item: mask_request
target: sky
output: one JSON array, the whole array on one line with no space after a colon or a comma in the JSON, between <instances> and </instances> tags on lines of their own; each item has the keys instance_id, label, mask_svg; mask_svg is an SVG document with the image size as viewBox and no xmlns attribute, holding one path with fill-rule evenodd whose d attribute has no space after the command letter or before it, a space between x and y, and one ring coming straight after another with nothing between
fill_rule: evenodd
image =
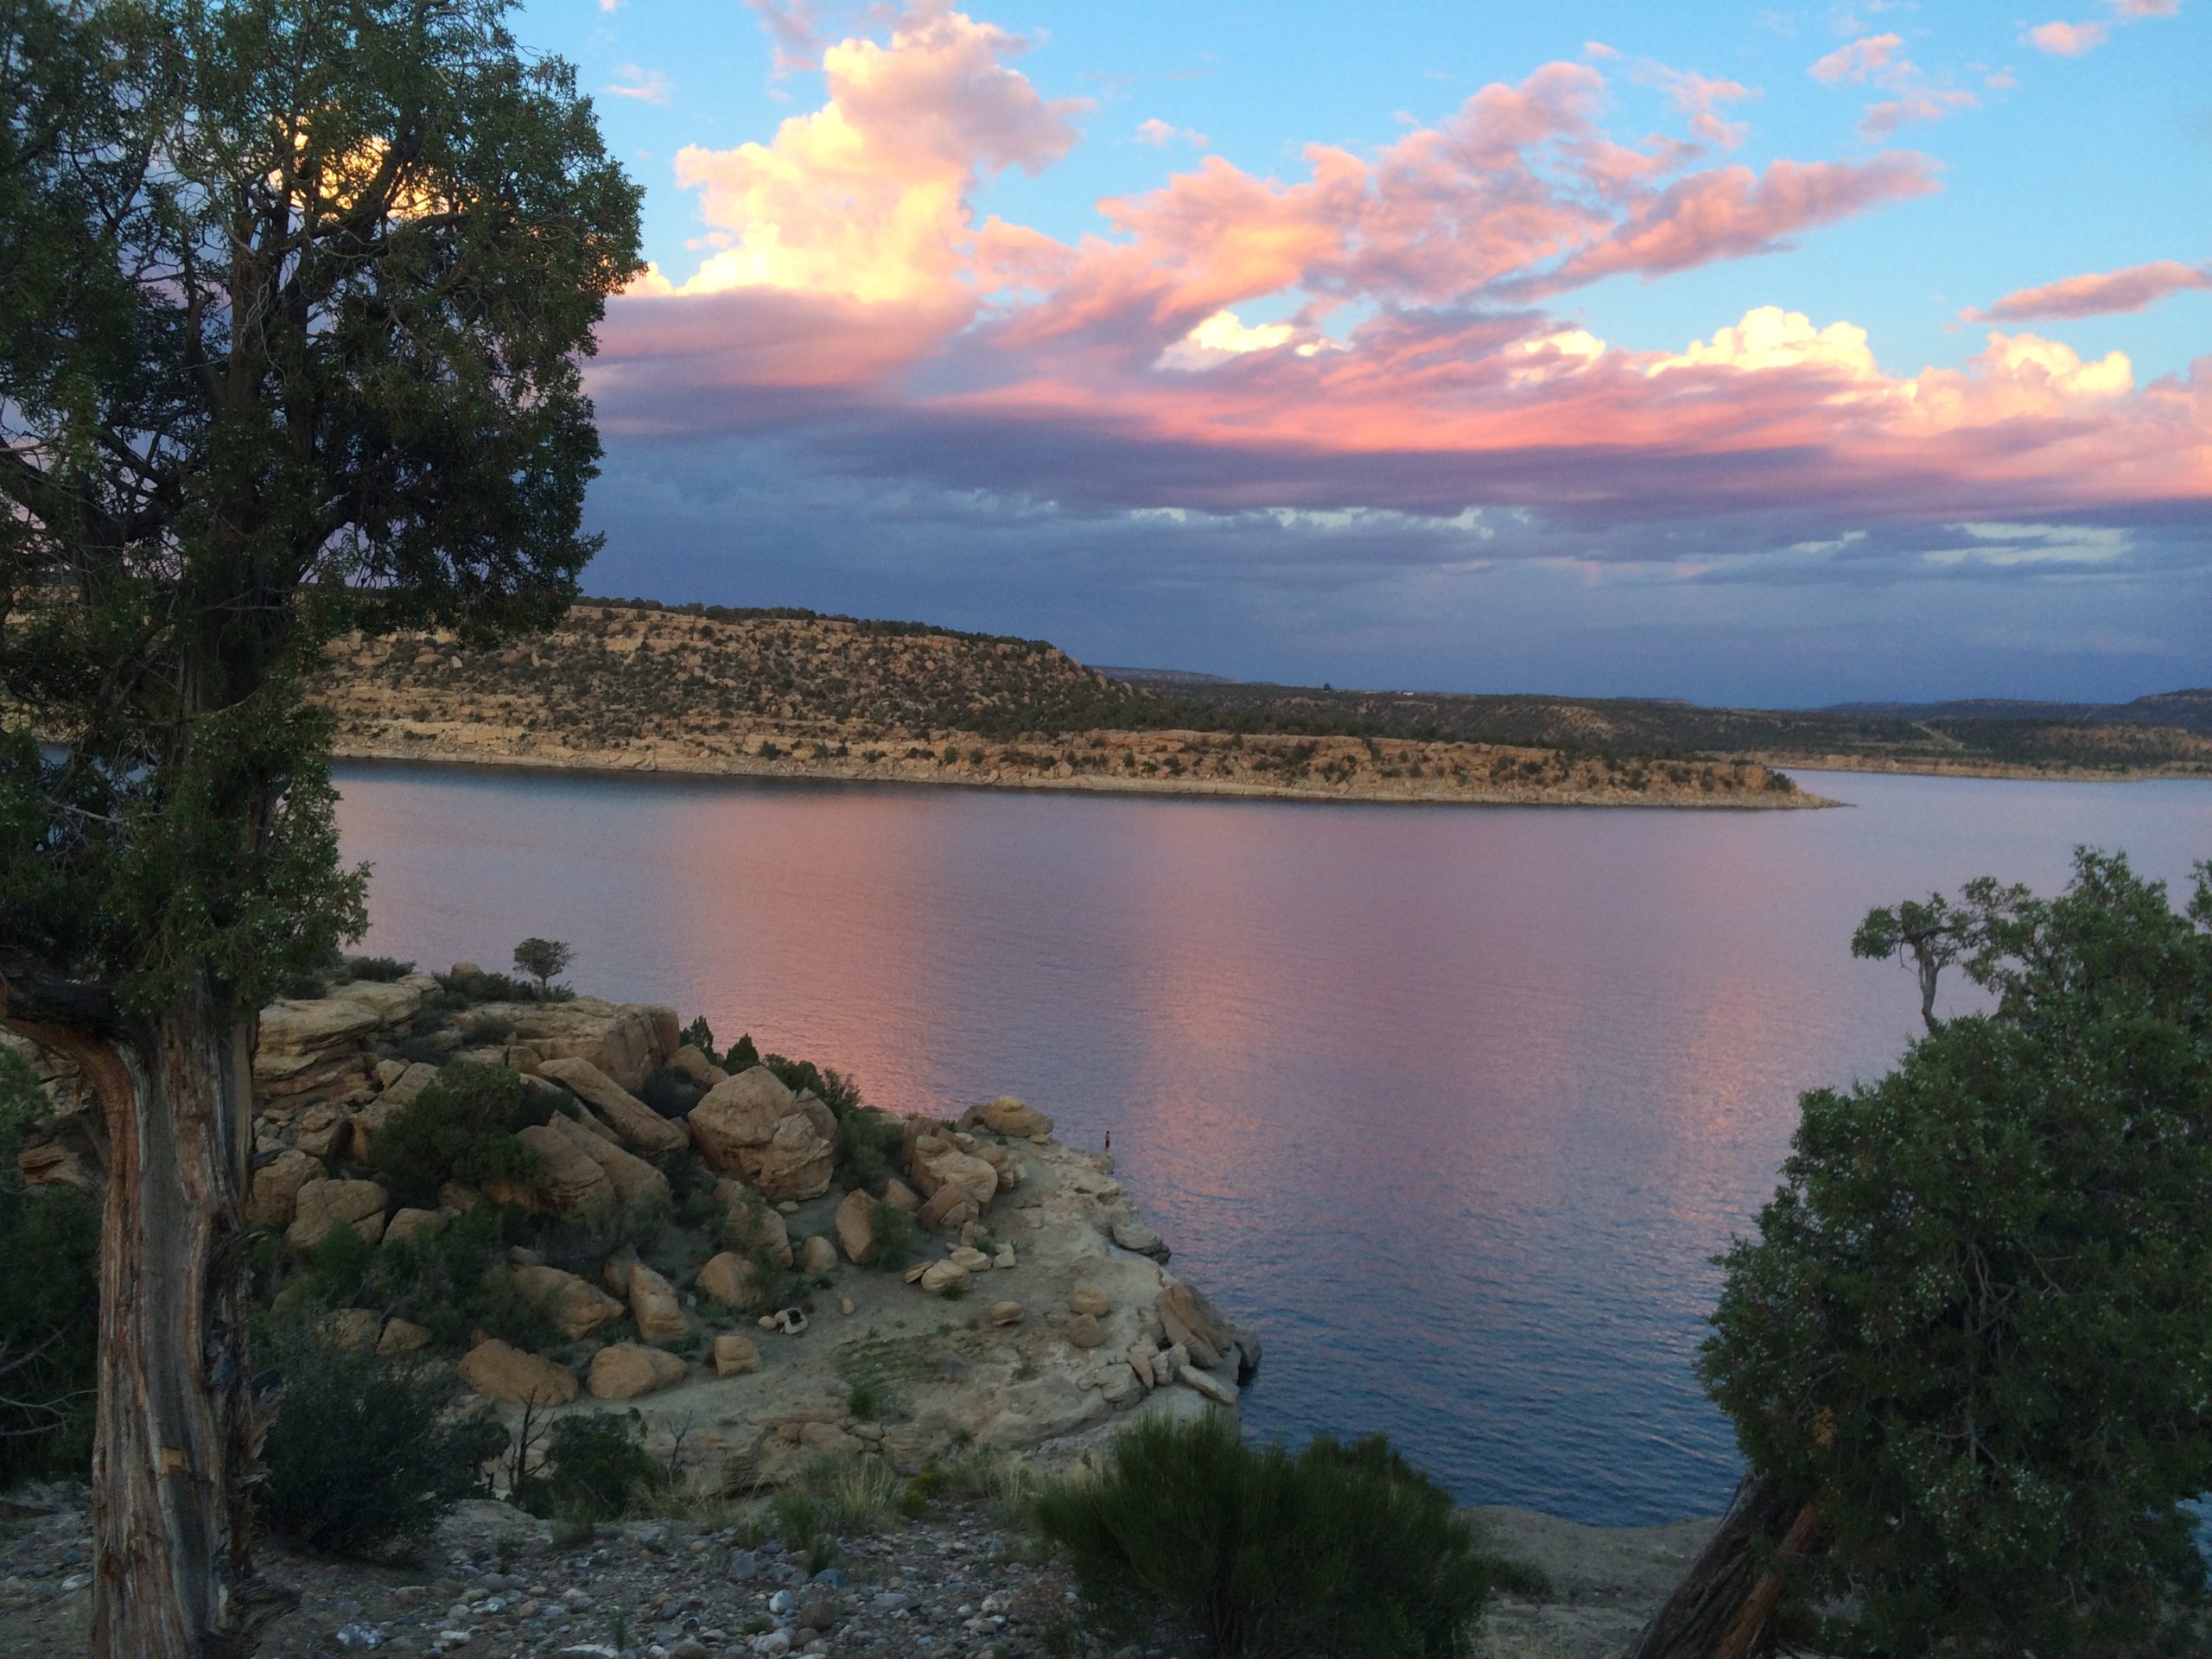
<instances>
[{"instance_id":1,"label":"sky","mask_svg":"<svg viewBox=\"0 0 2212 1659\"><path fill-rule=\"evenodd\" d=\"M645 188L649 271L611 304L588 377L607 454L586 518L606 539L588 592L886 615L1052 639L1084 660L1337 685L1666 696L1769 705L1963 696L2117 698L2212 681L2212 0L1865 0L1830 6L1147 1L526 0L517 33L575 63L613 149Z\"/></svg>"}]
</instances>

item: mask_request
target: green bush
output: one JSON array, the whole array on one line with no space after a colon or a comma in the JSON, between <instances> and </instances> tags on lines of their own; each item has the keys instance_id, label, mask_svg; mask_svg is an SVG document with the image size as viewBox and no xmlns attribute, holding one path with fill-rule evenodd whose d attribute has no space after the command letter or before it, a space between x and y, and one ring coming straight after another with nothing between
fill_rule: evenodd
<instances>
[{"instance_id":1,"label":"green bush","mask_svg":"<svg viewBox=\"0 0 2212 1659\"><path fill-rule=\"evenodd\" d=\"M342 971L349 979L358 981L393 982L416 972L415 962L371 955L348 955L342 958Z\"/></svg>"},{"instance_id":2,"label":"green bush","mask_svg":"<svg viewBox=\"0 0 2212 1659\"><path fill-rule=\"evenodd\" d=\"M648 1076L637 1091L638 1097L664 1119L685 1116L706 1093L690 1077L674 1066L664 1065Z\"/></svg>"},{"instance_id":3,"label":"green bush","mask_svg":"<svg viewBox=\"0 0 2212 1659\"><path fill-rule=\"evenodd\" d=\"M442 1232L387 1243L378 1253L374 1276L394 1311L429 1329L438 1347L450 1351L464 1347L477 1331L537 1351L557 1344L560 1338L545 1316L520 1300L504 1266L506 1245L526 1236L526 1217L510 1209L483 1205L454 1219Z\"/></svg>"},{"instance_id":4,"label":"green bush","mask_svg":"<svg viewBox=\"0 0 2212 1659\"><path fill-rule=\"evenodd\" d=\"M446 1180L479 1187L488 1180L525 1181L535 1170L535 1157L516 1139L519 1129L546 1122L551 1112L525 1090L520 1076L503 1066L462 1061L447 1065L435 1080L412 1100L396 1109L374 1135L371 1161L403 1203L429 1204Z\"/></svg>"},{"instance_id":5,"label":"green bush","mask_svg":"<svg viewBox=\"0 0 2212 1659\"><path fill-rule=\"evenodd\" d=\"M571 1521L613 1520L639 1507L670 1484L668 1470L645 1451L643 1416L633 1409L626 1414L601 1413L576 1414L560 1418L547 1433L542 1465L517 1485L515 1501L533 1515Z\"/></svg>"},{"instance_id":6,"label":"green bush","mask_svg":"<svg viewBox=\"0 0 2212 1659\"><path fill-rule=\"evenodd\" d=\"M894 1169L894 1162L901 1142L902 1130L897 1120L874 1109L856 1108L847 1111L839 1118L836 1160L844 1186L859 1186L880 1197Z\"/></svg>"},{"instance_id":7,"label":"green bush","mask_svg":"<svg viewBox=\"0 0 2212 1659\"><path fill-rule=\"evenodd\" d=\"M444 1513L481 1485L480 1465L505 1446L506 1432L490 1417L448 1418L459 1388L449 1366L418 1358L346 1352L296 1323L279 1340L282 1394L263 1449L264 1475L257 1489L257 1511L275 1531L322 1553L349 1556L377 1554L397 1544L419 1543Z\"/></svg>"},{"instance_id":8,"label":"green bush","mask_svg":"<svg viewBox=\"0 0 2212 1659\"><path fill-rule=\"evenodd\" d=\"M823 1068L809 1060L794 1060L773 1053L761 1057L760 1062L794 1092L813 1091L839 1118L862 1105L861 1095L856 1082L832 1068Z\"/></svg>"},{"instance_id":9,"label":"green bush","mask_svg":"<svg viewBox=\"0 0 2212 1659\"><path fill-rule=\"evenodd\" d=\"M761 1063L761 1057L749 1033L744 1033L729 1051L722 1062L724 1068L733 1075Z\"/></svg>"},{"instance_id":10,"label":"green bush","mask_svg":"<svg viewBox=\"0 0 2212 1659\"><path fill-rule=\"evenodd\" d=\"M1905 957L1916 969L1928 1033L1879 1081L1807 1093L1782 1184L1750 1238L1732 1247L1701 1370L1749 1459L1796 1501L1820 1503L1826 1548L1794 1584L1801 1605L1829 1611L1817 1645L1837 1654L1922 1653L1939 1629L1947 1656L2129 1655L2200 1649L2193 1626L2206 1580L2192 1501L2212 1486L2212 865L2200 865L2186 915L2121 859L2082 851L2066 893L2050 900L1983 879L1962 894L1871 913L1853 945L1859 955ZM1945 1020L1935 1013L1939 975L1955 963L1989 996L1988 1009Z\"/></svg>"},{"instance_id":11,"label":"green bush","mask_svg":"<svg viewBox=\"0 0 2212 1659\"><path fill-rule=\"evenodd\" d=\"M25 1186L16 1163L25 1132L46 1113L47 1099L26 1062L10 1049L0 1048L0 1488L37 1476L82 1478L90 1466L96 1371L100 1217L97 1205L81 1192L63 1186Z\"/></svg>"},{"instance_id":12,"label":"green bush","mask_svg":"<svg viewBox=\"0 0 2212 1659\"><path fill-rule=\"evenodd\" d=\"M1485 1552L1479 1533L1442 1488L1415 1471L1378 1435L1348 1446L1319 1437L1294 1457L1281 1446L1246 1447L1226 1417L1211 1413L1198 1421L1143 1423L1116 1440L1101 1471L1047 1486L1033 1502L1039 1526L1069 1560L1079 1592L1102 1630L1132 1639L1144 1634L1161 1613L1190 1630L1211 1654L1261 1659L1325 1654L1344 1659L1453 1659L1473 1653L1474 1624L1508 1567Z\"/></svg>"},{"instance_id":13,"label":"green bush","mask_svg":"<svg viewBox=\"0 0 2212 1659\"><path fill-rule=\"evenodd\" d=\"M871 1215L874 1251L869 1265L887 1272L903 1272L911 1259L918 1240L918 1228L912 1216L897 1205L880 1198L876 1200Z\"/></svg>"}]
</instances>

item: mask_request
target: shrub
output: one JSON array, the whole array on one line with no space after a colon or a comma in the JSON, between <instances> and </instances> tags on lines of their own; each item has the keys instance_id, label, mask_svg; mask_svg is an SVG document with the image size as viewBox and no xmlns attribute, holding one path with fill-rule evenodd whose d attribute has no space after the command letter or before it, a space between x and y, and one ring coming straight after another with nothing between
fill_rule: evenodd
<instances>
[{"instance_id":1,"label":"shrub","mask_svg":"<svg viewBox=\"0 0 2212 1659\"><path fill-rule=\"evenodd\" d=\"M840 1118L861 1105L861 1095L856 1082L832 1068L822 1068L807 1060L793 1060L772 1052L759 1061L794 1092L813 1091Z\"/></svg>"},{"instance_id":2,"label":"shrub","mask_svg":"<svg viewBox=\"0 0 2212 1659\"><path fill-rule=\"evenodd\" d=\"M416 972L416 963L386 957L366 955L348 955L342 959L342 971L350 980L360 981L392 982Z\"/></svg>"},{"instance_id":3,"label":"shrub","mask_svg":"<svg viewBox=\"0 0 2212 1659\"><path fill-rule=\"evenodd\" d=\"M643 1415L634 1409L624 1414L599 1412L566 1415L555 1423L546 1436L543 1464L516 1485L514 1500L531 1514L574 1521L613 1520L641 1506L669 1483L667 1468L645 1451Z\"/></svg>"},{"instance_id":4,"label":"shrub","mask_svg":"<svg viewBox=\"0 0 2212 1659\"><path fill-rule=\"evenodd\" d=\"M1161 1612L1190 1629L1211 1653L1265 1659L1320 1653L1351 1659L1428 1659L1472 1653L1473 1625L1498 1581L1502 1565L1485 1553L1472 1521L1455 1510L1448 1492L1413 1469L1377 1435L1348 1447L1323 1436L1294 1456L1281 1446L1246 1447L1226 1417L1211 1414L1194 1422L1141 1424L1116 1440L1101 1471L1049 1486L1035 1499L1034 1512L1044 1534L1067 1556L1081 1595L1103 1629L1135 1637Z\"/></svg>"},{"instance_id":5,"label":"shrub","mask_svg":"<svg viewBox=\"0 0 2212 1659\"><path fill-rule=\"evenodd\" d=\"M671 1065L663 1065L645 1078L637 1092L638 1097L661 1116L672 1119L684 1116L702 1098L705 1092L683 1072Z\"/></svg>"},{"instance_id":6,"label":"shrub","mask_svg":"<svg viewBox=\"0 0 2212 1659\"><path fill-rule=\"evenodd\" d=\"M478 1187L489 1180L523 1181L534 1171L534 1158L515 1136L521 1128L546 1122L550 1109L529 1096L519 1076L502 1066L463 1061L448 1064L429 1086L393 1111L375 1134L371 1160L403 1201L427 1203L448 1179Z\"/></svg>"},{"instance_id":7,"label":"shrub","mask_svg":"<svg viewBox=\"0 0 2212 1659\"><path fill-rule=\"evenodd\" d=\"M276 1531L323 1553L358 1557L423 1539L441 1516L481 1484L480 1465L504 1447L507 1435L494 1419L480 1416L448 1420L458 1387L450 1368L433 1361L344 1351L300 1324L289 1327L278 1344L283 1393L264 1446L264 1477L257 1489L257 1511Z\"/></svg>"},{"instance_id":8,"label":"shrub","mask_svg":"<svg viewBox=\"0 0 2212 1659\"><path fill-rule=\"evenodd\" d=\"M744 1033L723 1060L724 1068L734 1075L761 1063L761 1057L749 1033Z\"/></svg>"},{"instance_id":9,"label":"shrub","mask_svg":"<svg viewBox=\"0 0 2212 1659\"><path fill-rule=\"evenodd\" d=\"M902 1134L896 1119L872 1109L856 1108L844 1112L838 1122L836 1161L846 1187L859 1186L880 1196L893 1172Z\"/></svg>"},{"instance_id":10,"label":"shrub","mask_svg":"<svg viewBox=\"0 0 2212 1659\"><path fill-rule=\"evenodd\" d=\"M93 1200L69 1187L25 1185L17 1172L16 1159L24 1133L48 1111L47 1099L26 1061L10 1049L0 1048L0 1488L37 1475L82 1478L90 1465L97 1351L99 1213Z\"/></svg>"},{"instance_id":11,"label":"shrub","mask_svg":"<svg viewBox=\"0 0 2212 1659\"><path fill-rule=\"evenodd\" d=\"M679 1045L696 1047L710 1062L720 1063L711 1027L704 1016L700 1014L685 1027L679 1034Z\"/></svg>"},{"instance_id":12,"label":"shrub","mask_svg":"<svg viewBox=\"0 0 2212 1659\"><path fill-rule=\"evenodd\" d=\"M524 939L514 949L512 961L517 970L536 980L538 999L547 1000L552 989L552 982L567 970L574 957L574 947L567 943L533 937Z\"/></svg>"},{"instance_id":13,"label":"shrub","mask_svg":"<svg viewBox=\"0 0 2212 1659\"><path fill-rule=\"evenodd\" d=\"M918 1230L912 1216L897 1205L880 1198L875 1203L871 1215L874 1250L870 1265L887 1272L904 1272L918 1243Z\"/></svg>"},{"instance_id":14,"label":"shrub","mask_svg":"<svg viewBox=\"0 0 2212 1659\"><path fill-rule=\"evenodd\" d=\"M428 1328L440 1348L460 1349L477 1331L534 1351L557 1344L558 1335L544 1315L522 1300L503 1266L505 1246L523 1236L524 1218L518 1211L484 1205L460 1217L439 1234L385 1243L377 1254L376 1275L397 1312Z\"/></svg>"},{"instance_id":15,"label":"shrub","mask_svg":"<svg viewBox=\"0 0 2212 1659\"><path fill-rule=\"evenodd\" d=\"M1744 1452L1796 1503L1819 1502L1827 1547L1797 1587L1837 1612L1819 1643L1832 1652L1920 1652L1936 1629L1951 1655L2148 1654L2180 1641L2206 1576L2190 1501L2212 1486L2206 1321L2212 1294L2212 865L2201 865L2186 916L2120 859L2081 851L2067 892L2050 900L1983 879L1955 906L1941 898L1870 914L1853 946L1859 954L1912 960L1929 1033L1878 1082L1806 1094L1781 1187L1759 1217L1758 1236L1734 1245L1701 1365L1709 1391L1733 1419ZM1937 978L1955 962L1994 1001L1989 1010L1945 1020L1935 1013Z\"/></svg>"}]
</instances>

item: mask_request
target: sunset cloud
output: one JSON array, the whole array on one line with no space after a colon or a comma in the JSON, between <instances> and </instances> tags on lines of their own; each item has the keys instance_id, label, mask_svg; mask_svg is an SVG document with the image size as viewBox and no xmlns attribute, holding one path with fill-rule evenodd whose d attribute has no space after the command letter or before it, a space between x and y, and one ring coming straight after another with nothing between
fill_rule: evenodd
<instances>
[{"instance_id":1,"label":"sunset cloud","mask_svg":"<svg viewBox=\"0 0 2212 1659\"><path fill-rule=\"evenodd\" d=\"M2049 55L2069 57L2083 55L2103 44L2108 37L2108 27L2101 22L2075 23L2056 20L2028 29L2023 38L2026 42Z\"/></svg>"},{"instance_id":2,"label":"sunset cloud","mask_svg":"<svg viewBox=\"0 0 2212 1659\"><path fill-rule=\"evenodd\" d=\"M1828 85L1864 82L1893 67L1899 60L1903 42L1901 37L1891 32L1859 39L1818 59L1807 71L1812 79Z\"/></svg>"},{"instance_id":3,"label":"sunset cloud","mask_svg":"<svg viewBox=\"0 0 2212 1659\"><path fill-rule=\"evenodd\" d=\"M634 65L625 65L620 69L618 80L602 89L608 94L665 106L671 102L671 86L668 77L659 71L649 71Z\"/></svg>"},{"instance_id":4,"label":"sunset cloud","mask_svg":"<svg viewBox=\"0 0 2212 1659\"><path fill-rule=\"evenodd\" d=\"M2137 312L2177 291L2212 289L2212 265L2191 266L2170 258L2105 273L2089 273L2008 293L1986 308L1970 308L1960 314L1967 321L2015 321L2044 319L2071 319L2106 314Z\"/></svg>"},{"instance_id":5,"label":"sunset cloud","mask_svg":"<svg viewBox=\"0 0 2212 1659\"><path fill-rule=\"evenodd\" d=\"M1138 141L1156 148L1163 148L1179 141L1198 149L1208 149L1209 143L1206 134L1194 130L1178 128L1168 123L1157 118L1148 118L1139 124L1135 135Z\"/></svg>"}]
</instances>

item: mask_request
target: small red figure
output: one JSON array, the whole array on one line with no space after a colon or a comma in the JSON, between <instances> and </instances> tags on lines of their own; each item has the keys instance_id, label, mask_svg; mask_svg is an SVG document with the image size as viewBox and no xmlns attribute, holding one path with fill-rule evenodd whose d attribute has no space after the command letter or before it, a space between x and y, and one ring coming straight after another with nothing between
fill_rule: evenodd
<instances>
[{"instance_id":1,"label":"small red figure","mask_svg":"<svg viewBox=\"0 0 2212 1659\"><path fill-rule=\"evenodd\" d=\"M1110 1152L1111 1145L1111 1132L1109 1128L1105 1134L1104 1141L1104 1150Z\"/></svg>"}]
</instances>

